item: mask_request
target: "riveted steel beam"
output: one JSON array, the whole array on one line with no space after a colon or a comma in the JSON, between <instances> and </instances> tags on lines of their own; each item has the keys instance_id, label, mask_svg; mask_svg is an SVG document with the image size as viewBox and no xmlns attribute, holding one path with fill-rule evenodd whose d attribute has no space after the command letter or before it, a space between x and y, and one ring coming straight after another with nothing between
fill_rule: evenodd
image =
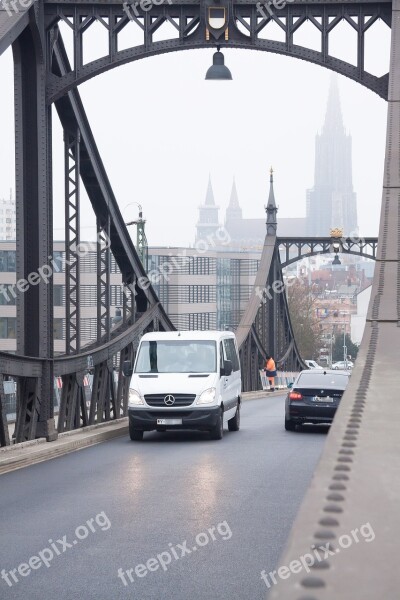
<instances>
[{"instance_id":1,"label":"riveted steel beam","mask_svg":"<svg viewBox=\"0 0 400 600\"><path fill-rule=\"evenodd\" d=\"M168 52L188 49L213 48L217 41L208 35L209 27L207 20L207 2L194 1L153 4L150 10L143 11L138 5L135 10L129 9L130 2L125 4L109 2L83 3L79 2L46 2L45 7L49 35L59 19L64 20L73 29L75 63L72 69L60 77L52 72L48 72L48 101L53 102L85 81L108 70L132 61ZM295 2L285 3L277 9L270 3L220 0L222 6L226 6L229 19L226 36L219 37L218 44L222 47L227 47L268 51L302 59L320 65L344 75L360 83L386 99L388 89L388 74L378 78L364 69L365 33L375 20L381 19L390 26L391 18L391 4L387 2ZM329 36L344 18L354 30L357 37L357 63L353 65L329 55ZM85 34L94 22L101 23L107 31L109 38L108 55L83 65L83 50L85 46ZM309 20L321 33L321 49L318 51L294 44L294 35ZM143 33L143 44L118 51L118 36L124 28L133 24ZM153 41L156 32L166 22L176 27L176 37L163 41ZM285 35L285 42L265 39L265 28L271 21L275 22Z\"/></svg>"},{"instance_id":2,"label":"riveted steel beam","mask_svg":"<svg viewBox=\"0 0 400 600\"><path fill-rule=\"evenodd\" d=\"M4 387L3 382L4 382L4 378L2 374L0 374L0 446L8 446L10 443L9 431L6 412L5 401Z\"/></svg>"},{"instance_id":3,"label":"riveted steel beam","mask_svg":"<svg viewBox=\"0 0 400 600\"><path fill-rule=\"evenodd\" d=\"M59 433L86 426L89 424L84 386L84 372L62 376L62 390L60 407L59 411L58 428Z\"/></svg>"},{"instance_id":4,"label":"riveted steel beam","mask_svg":"<svg viewBox=\"0 0 400 600\"><path fill-rule=\"evenodd\" d=\"M279 239L273 234L266 235L259 267L249 302L236 331L236 335L239 347L243 377L243 391L251 391L260 389L261 383L259 373L265 362L266 354L272 355L276 363L292 370L299 370L305 366L298 351L291 323L284 286L279 254Z\"/></svg>"},{"instance_id":5,"label":"riveted steel beam","mask_svg":"<svg viewBox=\"0 0 400 600\"><path fill-rule=\"evenodd\" d=\"M13 45L15 80L15 135L16 157L16 263L18 286L17 303L17 352L22 355L42 359L41 379L18 382L17 426L18 435L21 441L28 436L45 436L49 440L56 436L53 412L53 372L52 368L53 346L53 316L52 271L49 264L53 249L52 222L51 135L51 107L45 103L46 73L46 54L40 42L45 39L40 11L31 9L31 24L22 32Z\"/></svg>"},{"instance_id":6,"label":"riveted steel beam","mask_svg":"<svg viewBox=\"0 0 400 600\"><path fill-rule=\"evenodd\" d=\"M333 253L332 244L334 238L328 237L278 237L278 243L281 256L281 267L283 268L295 262L304 258L321 254ZM374 237L364 237L354 238L344 237L338 239L340 247L339 253L350 254L376 260L378 248L378 238Z\"/></svg>"},{"instance_id":7,"label":"riveted steel beam","mask_svg":"<svg viewBox=\"0 0 400 600\"><path fill-rule=\"evenodd\" d=\"M79 256L80 234L80 130L75 129L71 132L64 129L65 173L65 271L66 325L66 354L78 353L80 349L80 260Z\"/></svg>"}]
</instances>

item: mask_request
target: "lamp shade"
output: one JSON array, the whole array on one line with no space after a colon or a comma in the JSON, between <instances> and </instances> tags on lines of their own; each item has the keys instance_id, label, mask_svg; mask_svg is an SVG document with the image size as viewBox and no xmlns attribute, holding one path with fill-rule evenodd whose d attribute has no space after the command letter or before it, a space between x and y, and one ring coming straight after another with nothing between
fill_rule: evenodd
<instances>
[{"instance_id":1,"label":"lamp shade","mask_svg":"<svg viewBox=\"0 0 400 600\"><path fill-rule=\"evenodd\" d=\"M230 70L225 66L224 61L224 55L219 50L213 54L213 63L211 67L207 71L205 78L207 80L232 80L232 76Z\"/></svg>"}]
</instances>

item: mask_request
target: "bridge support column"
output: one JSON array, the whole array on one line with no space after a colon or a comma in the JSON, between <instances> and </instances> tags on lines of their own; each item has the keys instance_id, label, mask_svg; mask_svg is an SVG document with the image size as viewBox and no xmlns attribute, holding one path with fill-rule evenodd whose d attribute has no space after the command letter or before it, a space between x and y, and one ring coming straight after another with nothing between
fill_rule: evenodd
<instances>
[{"instance_id":1,"label":"bridge support column","mask_svg":"<svg viewBox=\"0 0 400 600\"><path fill-rule=\"evenodd\" d=\"M17 300L17 354L43 359L41 376L38 381L28 385L18 384L17 431L17 441L25 441L28 430L30 437L47 437L48 441L56 438L53 411L53 321L52 266L53 240L51 134L51 107L45 104L46 54L41 42L45 37L33 21L17 39L13 46L15 85L15 134L16 156L16 240ZM43 22L38 15L37 20ZM29 422L29 427L24 426Z\"/></svg>"}]
</instances>

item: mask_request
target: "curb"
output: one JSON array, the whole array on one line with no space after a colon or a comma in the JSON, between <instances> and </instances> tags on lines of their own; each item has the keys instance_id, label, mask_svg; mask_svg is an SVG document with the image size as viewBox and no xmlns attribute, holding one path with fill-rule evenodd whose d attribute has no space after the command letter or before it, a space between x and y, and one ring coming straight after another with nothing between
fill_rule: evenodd
<instances>
[{"instance_id":1,"label":"curb","mask_svg":"<svg viewBox=\"0 0 400 600\"><path fill-rule=\"evenodd\" d=\"M280 396L282 395L286 395L287 391L287 389L283 389L281 390L275 390L274 392L270 392L266 390L262 390L253 392L246 392L242 393L242 400L245 401L260 399L266 399L272 397Z\"/></svg>"},{"instance_id":2,"label":"curb","mask_svg":"<svg viewBox=\"0 0 400 600\"><path fill-rule=\"evenodd\" d=\"M128 417L116 420L112 423L108 422L90 426L77 430L60 434L57 440L53 442L46 443L45 438L40 438L32 441L5 447L0 450L0 475L22 468L45 461L118 437L128 435Z\"/></svg>"}]
</instances>

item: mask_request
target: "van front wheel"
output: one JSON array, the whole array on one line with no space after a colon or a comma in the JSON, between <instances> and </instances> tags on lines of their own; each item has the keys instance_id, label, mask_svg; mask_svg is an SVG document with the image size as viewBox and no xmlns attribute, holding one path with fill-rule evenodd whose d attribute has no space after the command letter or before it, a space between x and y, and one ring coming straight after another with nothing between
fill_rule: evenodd
<instances>
[{"instance_id":1,"label":"van front wheel","mask_svg":"<svg viewBox=\"0 0 400 600\"><path fill-rule=\"evenodd\" d=\"M211 431L211 439L215 440L219 440L222 439L223 435L223 413L221 409L215 426Z\"/></svg>"},{"instance_id":2,"label":"van front wheel","mask_svg":"<svg viewBox=\"0 0 400 600\"><path fill-rule=\"evenodd\" d=\"M143 434L144 434L143 430L134 429L131 424L130 422L129 424L129 429L130 439L133 441L139 441L143 440Z\"/></svg>"},{"instance_id":3,"label":"van front wheel","mask_svg":"<svg viewBox=\"0 0 400 600\"><path fill-rule=\"evenodd\" d=\"M228 427L229 431L239 431L240 427L240 405L238 402L236 412L233 418L229 420L228 421Z\"/></svg>"}]
</instances>

